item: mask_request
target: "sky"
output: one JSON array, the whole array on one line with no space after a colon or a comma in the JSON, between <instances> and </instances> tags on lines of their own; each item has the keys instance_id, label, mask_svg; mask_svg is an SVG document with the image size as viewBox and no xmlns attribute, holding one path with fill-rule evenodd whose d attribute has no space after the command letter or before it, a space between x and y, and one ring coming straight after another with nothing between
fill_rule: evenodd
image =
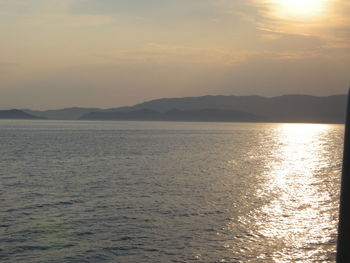
<instances>
[{"instance_id":1,"label":"sky","mask_svg":"<svg viewBox=\"0 0 350 263\"><path fill-rule=\"evenodd\" d=\"M161 98L212 95L260 95L269 97L287 94L306 94L322 96L346 93L350 83L350 0L344 0L58 0L0 0L0 108L54 109L74 106L109 108L130 105L152 99Z\"/></svg>"}]
</instances>

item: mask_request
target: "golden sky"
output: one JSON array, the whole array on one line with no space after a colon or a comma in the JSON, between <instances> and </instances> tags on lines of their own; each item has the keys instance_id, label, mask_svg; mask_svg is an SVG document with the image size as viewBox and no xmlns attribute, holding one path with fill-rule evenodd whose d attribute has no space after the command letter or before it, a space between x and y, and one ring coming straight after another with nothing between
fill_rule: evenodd
<instances>
[{"instance_id":1,"label":"golden sky","mask_svg":"<svg viewBox=\"0 0 350 263\"><path fill-rule=\"evenodd\" d=\"M43 109L75 106L88 107L114 107L132 104L155 98L209 95L251 95L276 96L284 94L300 94L325 95L345 93L350 82L350 0L127 0L0 0L0 108L22 108Z\"/></svg>"}]
</instances>

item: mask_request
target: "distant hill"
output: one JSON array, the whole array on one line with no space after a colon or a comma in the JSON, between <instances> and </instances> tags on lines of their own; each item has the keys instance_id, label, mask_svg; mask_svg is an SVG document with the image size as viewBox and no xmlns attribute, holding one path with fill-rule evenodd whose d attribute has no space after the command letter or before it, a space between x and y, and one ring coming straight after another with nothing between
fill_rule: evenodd
<instances>
[{"instance_id":1,"label":"distant hill","mask_svg":"<svg viewBox=\"0 0 350 263\"><path fill-rule=\"evenodd\" d=\"M225 122L232 121L243 121L241 122L250 121L261 121L262 119L255 115L248 113L232 110L212 109L190 110L178 110L176 109L165 112L159 112L154 110L146 109L142 109L138 110L125 112L118 111L106 112L95 112L89 113L81 117L81 119L86 120L136 120L159 121L206 121L210 122L215 121L221 121Z\"/></svg>"},{"instance_id":2,"label":"distant hill","mask_svg":"<svg viewBox=\"0 0 350 263\"><path fill-rule=\"evenodd\" d=\"M148 101L131 106L107 109L89 108L70 108L57 110L37 111L25 110L26 113L50 119L72 120L85 119L106 119L123 120L121 119L136 120L174 119L203 120L208 119L210 122L212 117L203 117L204 111L209 109L217 121L225 121L230 118L239 120L238 116L243 114L251 114L251 116L246 115L241 121L258 119L258 121L275 122L305 122L328 123L344 123L345 119L346 105L347 95L337 95L324 97L305 95L287 95L269 98L260 96L220 96L183 97L185 98L165 98ZM227 114L233 114L235 113L221 112L225 116L220 120L218 112L214 114L212 110L222 110L239 112L237 116L228 118ZM178 110L179 111L171 117L169 111ZM131 114L121 114L128 112ZM156 111L152 113L148 111Z\"/></svg>"},{"instance_id":3,"label":"distant hill","mask_svg":"<svg viewBox=\"0 0 350 263\"><path fill-rule=\"evenodd\" d=\"M308 95L285 95L283 96L269 98L260 96L211 96L159 99L145 102L129 107L116 108L115 111L131 111L145 108L163 112L173 109L186 110L195 110L208 108L213 109L218 109L235 110L250 113L262 117L265 121L280 122L310 122L333 123L344 123L345 118L347 95L337 95L325 97L312 96Z\"/></svg>"},{"instance_id":4,"label":"distant hill","mask_svg":"<svg viewBox=\"0 0 350 263\"><path fill-rule=\"evenodd\" d=\"M71 107L73 108L68 108L55 110L35 111L34 110L24 109L23 111L36 116L43 117L48 119L57 120L77 120L82 116L87 113L89 113L95 111L99 111L102 109L94 108L87 108Z\"/></svg>"},{"instance_id":5,"label":"distant hill","mask_svg":"<svg viewBox=\"0 0 350 263\"><path fill-rule=\"evenodd\" d=\"M10 110L0 110L0 119L42 119L42 118L32 115L20 110L14 109Z\"/></svg>"}]
</instances>

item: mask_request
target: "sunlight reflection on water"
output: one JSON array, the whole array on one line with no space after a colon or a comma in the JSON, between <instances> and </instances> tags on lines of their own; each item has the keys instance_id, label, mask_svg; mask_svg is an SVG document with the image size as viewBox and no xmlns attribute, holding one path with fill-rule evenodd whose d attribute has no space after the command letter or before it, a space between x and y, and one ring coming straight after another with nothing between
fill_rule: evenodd
<instances>
[{"instance_id":1,"label":"sunlight reflection on water","mask_svg":"<svg viewBox=\"0 0 350 263\"><path fill-rule=\"evenodd\" d=\"M259 234L285 244L285 249L281 251L276 251L273 257L275 262L288 262L292 261L311 262L316 253L319 261L321 253L327 256L326 251L318 251L319 244L330 242L336 230L336 220L330 211L331 198L330 193L319 187L325 178L319 171L328 165L325 136L331 127L327 125L301 124L283 124L276 132L277 147L273 152L270 162L266 164L268 171L265 175L266 183L259 193L263 195L268 195L274 198L259 210L255 212L256 222Z\"/></svg>"}]
</instances>

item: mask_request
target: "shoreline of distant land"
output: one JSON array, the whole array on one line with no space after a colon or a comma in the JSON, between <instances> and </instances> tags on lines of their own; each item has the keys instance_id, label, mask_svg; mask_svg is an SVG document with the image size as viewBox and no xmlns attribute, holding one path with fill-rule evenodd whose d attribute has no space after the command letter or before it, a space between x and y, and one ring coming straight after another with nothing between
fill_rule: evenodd
<instances>
[{"instance_id":1,"label":"shoreline of distant land","mask_svg":"<svg viewBox=\"0 0 350 263\"><path fill-rule=\"evenodd\" d=\"M221 95L213 96L209 96L157 99L144 102L131 106L107 109L91 108L81 108L77 107L52 110L39 110L22 109L0 110L0 119L35 119L58 120L97 120L126 121L178 121L231 122L290 122L313 123L344 123L345 119L346 105L347 95L336 95L323 97L307 95L285 95L276 97L248 96L225 96Z\"/></svg>"}]
</instances>

